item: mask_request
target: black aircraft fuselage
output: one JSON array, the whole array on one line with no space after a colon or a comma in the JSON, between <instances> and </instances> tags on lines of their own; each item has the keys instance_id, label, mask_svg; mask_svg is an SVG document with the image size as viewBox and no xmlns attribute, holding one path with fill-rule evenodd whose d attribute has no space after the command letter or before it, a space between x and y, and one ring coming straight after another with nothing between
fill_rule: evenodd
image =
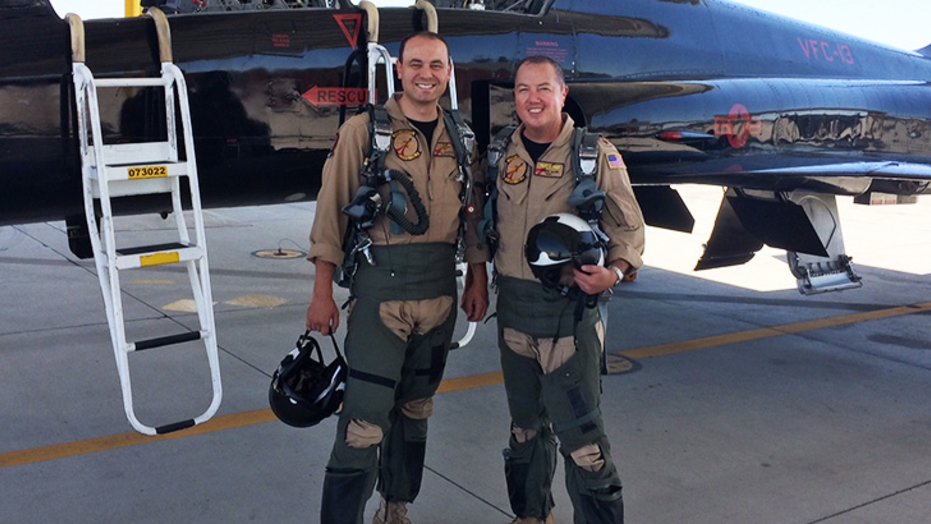
<instances>
[{"instance_id":1,"label":"black aircraft fuselage","mask_svg":"<svg viewBox=\"0 0 931 524\"><path fill-rule=\"evenodd\" d=\"M664 217L664 208L676 206L669 193L648 191L675 183L700 183L771 192L803 190L832 195L858 195L870 192L910 195L931 192L931 61L921 54L899 51L718 0L554 0L528 3L524 12L493 10L438 8L439 32L447 39L455 62L460 107L484 147L495 129L512 121L511 80L515 63L524 56L544 53L563 65L569 87L568 110L577 122L607 136L623 153L648 220L685 230L681 219ZM206 206L244 205L313 199L320 186L321 168L344 111L355 112L364 94L365 74L352 53L366 45L365 16L349 5L340 9L311 8L192 14L169 16L175 61L187 76L203 199ZM45 0L0 0L0 178L0 224L60 219L83 214L67 23L58 18ZM155 32L151 20L144 18L87 21L87 65L100 77L154 75L158 72ZM166 132L156 122L162 103L144 89L120 89L100 95L104 132L109 142L141 141ZM402 36L425 27L420 12L409 8L380 9L380 41L395 55Z\"/></svg>"}]
</instances>

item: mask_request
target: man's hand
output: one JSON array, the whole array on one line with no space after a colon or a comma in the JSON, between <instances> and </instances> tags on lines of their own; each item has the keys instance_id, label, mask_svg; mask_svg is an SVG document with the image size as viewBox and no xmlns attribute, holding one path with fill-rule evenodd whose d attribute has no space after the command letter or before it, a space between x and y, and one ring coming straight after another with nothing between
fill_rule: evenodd
<instances>
[{"instance_id":1,"label":"man's hand","mask_svg":"<svg viewBox=\"0 0 931 524\"><path fill-rule=\"evenodd\" d=\"M626 275L630 269L630 265L622 259L618 259L611 262L610 267L605 267L594 265L583 265L581 270L574 270L575 282L582 291L590 295L594 295L599 294L613 287L617 282L617 274L614 270L614 266L618 268ZM626 281L625 277L622 281Z\"/></svg>"},{"instance_id":2,"label":"man's hand","mask_svg":"<svg viewBox=\"0 0 931 524\"><path fill-rule=\"evenodd\" d=\"M307 310L306 321L307 330L319 332L324 335L328 335L335 332L338 328L339 324L339 311L331 295L330 297L314 297L311 302Z\"/></svg>"},{"instance_id":3,"label":"man's hand","mask_svg":"<svg viewBox=\"0 0 931 524\"><path fill-rule=\"evenodd\" d=\"M484 263L473 263L467 268L465 287L461 301L461 307L470 322L476 322L481 321L487 312L489 303L488 294L488 287L486 267Z\"/></svg>"},{"instance_id":4,"label":"man's hand","mask_svg":"<svg viewBox=\"0 0 931 524\"><path fill-rule=\"evenodd\" d=\"M585 293L591 295L597 295L614 286L617 276L613 270L599 265L583 265L580 270L574 270L574 276L576 285Z\"/></svg>"},{"instance_id":5,"label":"man's hand","mask_svg":"<svg viewBox=\"0 0 931 524\"><path fill-rule=\"evenodd\" d=\"M319 332L324 335L334 334L339 325L339 311L333 298L332 289L332 280L336 265L318 259L315 263L316 270L313 295L306 314L306 326L308 330Z\"/></svg>"}]
</instances>

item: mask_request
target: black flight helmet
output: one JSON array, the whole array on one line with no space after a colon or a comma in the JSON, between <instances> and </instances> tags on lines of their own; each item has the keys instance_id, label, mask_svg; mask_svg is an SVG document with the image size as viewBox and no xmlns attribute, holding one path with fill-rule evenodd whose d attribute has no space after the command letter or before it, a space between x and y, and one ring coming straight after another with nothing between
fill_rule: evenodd
<instances>
[{"instance_id":1,"label":"black flight helmet","mask_svg":"<svg viewBox=\"0 0 931 524\"><path fill-rule=\"evenodd\" d=\"M311 427L336 412L342 402L348 367L337 346L335 338L330 335L337 356L329 364L325 363L319 343L308 332L299 337L295 348L286 355L273 375L269 389L269 401L271 409L279 420L293 427Z\"/></svg>"}]
</instances>

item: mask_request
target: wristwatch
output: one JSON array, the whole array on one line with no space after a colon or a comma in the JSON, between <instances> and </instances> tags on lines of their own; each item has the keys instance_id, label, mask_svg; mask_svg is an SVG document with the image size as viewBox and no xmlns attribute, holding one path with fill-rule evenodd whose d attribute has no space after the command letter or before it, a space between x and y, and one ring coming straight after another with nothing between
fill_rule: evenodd
<instances>
[{"instance_id":1,"label":"wristwatch","mask_svg":"<svg viewBox=\"0 0 931 524\"><path fill-rule=\"evenodd\" d=\"M622 270L616 266L611 265L611 268L615 274L617 278L614 284L613 283L613 287L618 287L622 282L624 278L624 274Z\"/></svg>"}]
</instances>

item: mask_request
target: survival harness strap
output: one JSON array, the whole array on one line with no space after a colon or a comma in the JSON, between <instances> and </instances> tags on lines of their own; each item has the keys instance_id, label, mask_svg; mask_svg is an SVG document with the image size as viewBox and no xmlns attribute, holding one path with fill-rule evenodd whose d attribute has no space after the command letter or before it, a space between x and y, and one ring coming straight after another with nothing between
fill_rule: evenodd
<instances>
[{"instance_id":1,"label":"survival harness strap","mask_svg":"<svg viewBox=\"0 0 931 524\"><path fill-rule=\"evenodd\" d=\"M472 153L475 143L475 136L470 127L466 124L457 110L449 111L444 110L443 115L445 128L451 140L457 160L459 174L456 179L460 184L459 200L462 204L459 215L460 221L458 234L456 258L457 262L464 259L467 222L468 218L475 210L473 187L473 179L471 171Z\"/></svg>"},{"instance_id":2,"label":"survival harness strap","mask_svg":"<svg viewBox=\"0 0 931 524\"><path fill-rule=\"evenodd\" d=\"M598 158L597 147L599 135L588 132L586 128L575 128L572 134L572 146L575 153L572 158L573 170L575 174L575 187L567 203L576 208L578 216L587 222L602 243L602 247L606 249L609 240L606 234L601 230L600 219L604 210L606 194L597 187L595 179Z\"/></svg>"},{"instance_id":3,"label":"survival harness strap","mask_svg":"<svg viewBox=\"0 0 931 524\"><path fill-rule=\"evenodd\" d=\"M478 244L481 249L486 242L491 255L494 256L498 241L497 228L497 209L496 205L498 196L497 182L499 174L499 164L510 143L510 139L517 127L512 125L499 130L489 144L487 151L486 174L484 182L484 192L485 200L483 210L483 215L478 225Z\"/></svg>"},{"instance_id":4,"label":"survival harness strap","mask_svg":"<svg viewBox=\"0 0 931 524\"><path fill-rule=\"evenodd\" d=\"M587 222L606 249L609 239L602 230L599 222L604 209L606 195L602 190L598 189L595 178L598 156L597 146L600 134L590 132L585 128L575 128L571 137L572 148L575 153L572 157L572 166L575 177L575 186L568 202L572 206L576 208L577 215ZM508 126L497 133L488 147L485 187L486 200L482 219L479 223L479 247L486 241L493 255L498 240L496 227L498 218L496 205L498 196L497 182L499 175L499 164L508 148L511 137L516 130L516 126Z\"/></svg>"},{"instance_id":5,"label":"survival harness strap","mask_svg":"<svg viewBox=\"0 0 931 524\"><path fill-rule=\"evenodd\" d=\"M343 245L344 256L342 265L334 276L336 283L342 287L350 287L359 263L356 256L360 252L371 266L376 264L370 248L373 242L366 231L373 225L378 214L385 214L391 219L390 226L393 234L399 234L403 231L415 236L424 234L429 226L429 219L420 196L409 177L402 173L395 173L385 168L385 161L392 138L392 129L389 115L383 106L368 105L370 141L368 155L363 162L361 173L362 183L352 202L343 208L343 213L349 216L350 220L344 236ZM474 146L474 132L465 124L457 110L451 113L443 111L444 124L452 142L459 166L460 198L464 205L460 215L459 240L457 244L457 255L461 256L464 251L464 238L466 214L474 210L472 187L471 164L471 153ZM397 183L403 187L418 218L416 225L407 219L404 198L397 188ZM386 182L390 186L389 201L384 203L377 189Z\"/></svg>"}]
</instances>

